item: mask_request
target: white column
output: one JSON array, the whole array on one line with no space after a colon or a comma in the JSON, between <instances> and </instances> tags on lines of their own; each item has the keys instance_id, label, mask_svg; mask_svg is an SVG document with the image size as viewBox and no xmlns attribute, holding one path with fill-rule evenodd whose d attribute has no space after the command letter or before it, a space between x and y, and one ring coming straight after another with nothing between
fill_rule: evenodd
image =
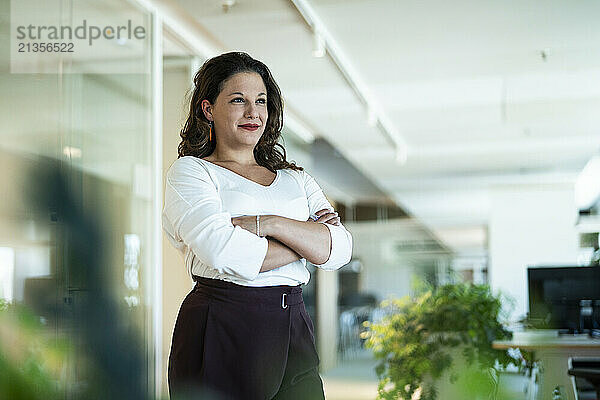
<instances>
[{"instance_id":1,"label":"white column","mask_svg":"<svg viewBox=\"0 0 600 400\"><path fill-rule=\"evenodd\" d=\"M338 307L337 303L338 295L338 271L325 271L317 268L317 310L316 339L320 361L320 367L321 371L326 371L336 366L337 361L338 333Z\"/></svg>"}]
</instances>

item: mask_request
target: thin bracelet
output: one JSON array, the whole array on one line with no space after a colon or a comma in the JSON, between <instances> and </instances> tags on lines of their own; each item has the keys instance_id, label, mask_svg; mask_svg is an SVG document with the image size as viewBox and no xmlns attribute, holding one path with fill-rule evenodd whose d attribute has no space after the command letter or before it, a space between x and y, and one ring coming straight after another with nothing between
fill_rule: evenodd
<instances>
[{"instance_id":1,"label":"thin bracelet","mask_svg":"<svg viewBox=\"0 0 600 400\"><path fill-rule=\"evenodd\" d=\"M256 232L257 236L261 237L260 236L260 216L258 215L256 215Z\"/></svg>"}]
</instances>

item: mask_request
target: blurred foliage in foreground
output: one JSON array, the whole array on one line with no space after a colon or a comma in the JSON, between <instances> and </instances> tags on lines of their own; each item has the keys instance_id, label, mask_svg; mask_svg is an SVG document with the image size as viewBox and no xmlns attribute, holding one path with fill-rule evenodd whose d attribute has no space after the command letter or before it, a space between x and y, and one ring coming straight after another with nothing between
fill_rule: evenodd
<instances>
[{"instance_id":1,"label":"blurred foliage in foreground","mask_svg":"<svg viewBox=\"0 0 600 400\"><path fill-rule=\"evenodd\" d=\"M24 307L7 303L0 299L0 399L57 399L64 391L62 384L65 370L68 347L67 341L52 338L45 333L40 319Z\"/></svg>"},{"instance_id":2,"label":"blurred foliage in foreground","mask_svg":"<svg viewBox=\"0 0 600 400\"><path fill-rule=\"evenodd\" d=\"M83 210L81 199L70 190L69 177L57 160L41 159L32 165L27 198L36 212L54 214L54 220L61 233L57 239L57 249L69 248L70 271L82 273L84 290L74 306L58 320L58 325L51 329L43 324L41 318L20 305L2 303L0 313L0 398L14 400L44 399L49 400L61 398L93 400L98 399L116 399L139 400L146 399L152 391L148 373L148 362L143 354L144 348L138 334L130 329L127 312L116 300L108 277L111 266L109 256L113 250L108 239L111 234L110 226L105 226L101 209Z\"/></svg>"}]
</instances>

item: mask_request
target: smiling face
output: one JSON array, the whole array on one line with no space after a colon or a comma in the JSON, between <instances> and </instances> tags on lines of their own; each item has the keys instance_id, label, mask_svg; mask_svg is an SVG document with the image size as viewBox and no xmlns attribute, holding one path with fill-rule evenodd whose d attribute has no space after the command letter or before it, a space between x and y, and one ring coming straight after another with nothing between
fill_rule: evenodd
<instances>
[{"instance_id":1,"label":"smiling face","mask_svg":"<svg viewBox=\"0 0 600 400\"><path fill-rule=\"evenodd\" d=\"M220 144L235 148L242 146L254 147L262 135L264 131L268 116L267 107L267 90L260 75L252 72L236 73L224 82L223 88L212 106L206 99L202 103L205 115L209 120L214 121L214 130Z\"/></svg>"}]
</instances>

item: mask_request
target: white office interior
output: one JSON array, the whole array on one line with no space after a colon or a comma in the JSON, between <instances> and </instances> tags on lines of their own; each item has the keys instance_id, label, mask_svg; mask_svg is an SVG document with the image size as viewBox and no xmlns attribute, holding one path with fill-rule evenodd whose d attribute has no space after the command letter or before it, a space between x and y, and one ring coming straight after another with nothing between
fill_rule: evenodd
<instances>
[{"instance_id":1,"label":"white office interior","mask_svg":"<svg viewBox=\"0 0 600 400\"><path fill-rule=\"evenodd\" d=\"M58 22L77 24L77 15L103 23L131 19L147 27L147 40L114 42L101 53L73 63L62 62L59 72L38 72L53 65L12 64L5 59L0 76L3 168L0 237L0 297L9 302L34 302L31 292L42 278L55 277L48 285L70 293L77 284L61 265L55 232L37 214L28 211L22 188L28 186L25 172L35 156L55 159L69 172L71 186L91 207L98 180L109 227L114 226L115 243L121 243L113 259L120 264L113 277L123 306L134 310L135 325L144 338L139 347L147 358L148 392L156 398L167 396L166 371L172 330L179 306L193 284L181 258L161 232L163 173L176 158L180 130L187 115L193 75L207 58L231 50L244 51L268 65L284 96L286 110L283 137L288 159L296 161L314 176L354 237L352 263L333 273L313 268L307 304L315 322L322 374L328 399L375 399L378 381L371 352L364 345L364 326L355 314L352 326L345 326L353 312L373 318L381 300L412 295L415 277L440 285L456 281L487 285L508 299L504 306L506 325L524 338L527 334L522 322L529 310L528 267L590 267L597 266L600 198L600 28L597 23L598 2L427 2L306 0L128 0L62 1L62 9L44 1L37 13L55 15ZM542 377L534 389L526 373L514 372L509 383L516 399L542 398ZM556 383L565 399L576 399L566 365L560 365ZM12 31L7 23L0 40L3 54L11 55ZM589 340L586 354L600 356L600 346L590 335L577 340ZM3 1L2 18L11 23L11 1ZM67 380L77 381L71 366L65 369Z\"/></svg>"}]
</instances>

